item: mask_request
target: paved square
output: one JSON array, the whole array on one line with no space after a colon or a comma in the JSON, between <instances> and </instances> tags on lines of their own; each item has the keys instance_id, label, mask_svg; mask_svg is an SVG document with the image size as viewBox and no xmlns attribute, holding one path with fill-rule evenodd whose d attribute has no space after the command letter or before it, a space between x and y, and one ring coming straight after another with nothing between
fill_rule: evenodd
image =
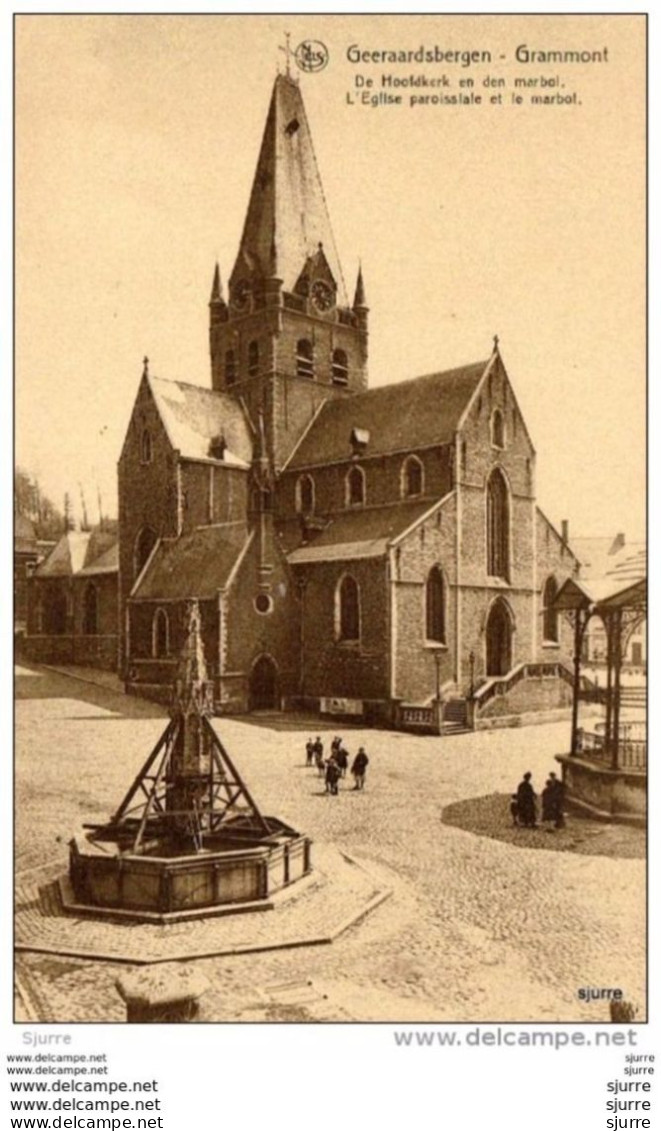
<instances>
[{"instance_id":1,"label":"paved square","mask_svg":"<svg viewBox=\"0 0 661 1131\"><path fill-rule=\"evenodd\" d=\"M608 1021L607 1003L578 1001L580 987L619 987L638 1007L637 1020L645 1018L645 860L599 854L599 836L592 835L595 855L524 848L442 823L443 807L464 800L513 791L524 770L531 769L538 789L567 742L568 723L438 738L320 726L315 729L327 742L338 729L352 754L363 743L370 756L366 790L357 794L346 780L337 798L327 796L315 771L304 767L304 744L310 733L297 720L277 719L213 721L265 814L275 814L324 844L353 855L393 890L390 898L328 945L195 959L213 987L204 1003L207 1020L512 1021ZM50 872L41 865L65 865L67 838L84 822L108 818L161 731L165 714L158 706L118 695L113 690L51 672L19 669L17 677L16 827L19 893L34 892ZM19 953L17 1017L51 1021L122 1021L125 1011L114 984L120 965L54 953ZM182 925L152 928L168 940ZM578 821L572 820L569 833L576 838ZM290 987L283 1001L279 987Z\"/></svg>"}]
</instances>

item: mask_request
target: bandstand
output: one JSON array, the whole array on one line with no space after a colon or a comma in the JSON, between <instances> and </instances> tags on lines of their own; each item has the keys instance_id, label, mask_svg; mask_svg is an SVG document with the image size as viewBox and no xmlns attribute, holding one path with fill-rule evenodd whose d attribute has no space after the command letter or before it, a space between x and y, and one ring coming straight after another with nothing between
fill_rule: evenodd
<instances>
[{"instance_id":1,"label":"bandstand","mask_svg":"<svg viewBox=\"0 0 661 1131\"><path fill-rule=\"evenodd\" d=\"M570 752L559 756L567 800L593 817L645 825L647 810L647 687L634 691L622 684L623 658L629 636L647 615L647 582L644 576L623 585L621 579L607 578L597 582L582 582L572 578L563 583L554 601L554 608L572 620L574 635L573 701ZM601 618L606 632L606 687L597 687L583 676L583 648L588 622L595 616ZM602 710L602 717L586 724L578 717L581 702Z\"/></svg>"}]
</instances>

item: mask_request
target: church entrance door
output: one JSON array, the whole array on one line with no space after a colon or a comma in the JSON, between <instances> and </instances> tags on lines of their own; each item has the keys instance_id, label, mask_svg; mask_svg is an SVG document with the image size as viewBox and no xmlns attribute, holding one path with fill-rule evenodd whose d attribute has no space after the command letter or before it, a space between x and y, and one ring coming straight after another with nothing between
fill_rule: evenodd
<instances>
[{"instance_id":1,"label":"church entrance door","mask_svg":"<svg viewBox=\"0 0 661 1131\"><path fill-rule=\"evenodd\" d=\"M498 676L507 674L512 665L512 624L508 609L503 601L497 600L490 610L486 627L486 676Z\"/></svg>"},{"instance_id":2,"label":"church entrance door","mask_svg":"<svg viewBox=\"0 0 661 1131\"><path fill-rule=\"evenodd\" d=\"M250 711L267 710L273 710L278 708L278 679L277 666L271 657L264 655L257 660L253 667L250 679L249 702Z\"/></svg>"}]
</instances>

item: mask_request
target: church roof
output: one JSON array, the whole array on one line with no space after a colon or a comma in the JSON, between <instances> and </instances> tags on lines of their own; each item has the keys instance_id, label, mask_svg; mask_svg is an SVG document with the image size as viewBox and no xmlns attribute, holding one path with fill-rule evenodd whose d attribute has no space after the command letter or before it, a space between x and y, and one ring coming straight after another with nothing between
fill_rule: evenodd
<instances>
[{"instance_id":1,"label":"church roof","mask_svg":"<svg viewBox=\"0 0 661 1131\"><path fill-rule=\"evenodd\" d=\"M193 459L209 459L209 447L211 440L223 435L227 445L222 462L229 466L247 468L252 460L252 442L250 430L244 413L239 403L227 394L184 382L166 380L149 375L147 379L166 431L173 446L183 457Z\"/></svg>"},{"instance_id":2,"label":"church roof","mask_svg":"<svg viewBox=\"0 0 661 1131\"><path fill-rule=\"evenodd\" d=\"M308 258L316 254L320 243L337 287L338 306L348 306L348 301L299 84L287 75L278 75L275 81L254 179L245 223L232 279L245 272L280 278L286 291L292 291Z\"/></svg>"},{"instance_id":3,"label":"church roof","mask_svg":"<svg viewBox=\"0 0 661 1131\"><path fill-rule=\"evenodd\" d=\"M198 528L175 539L163 539L158 545L131 599L174 599L189 600L194 598L207 599L217 597L219 589L223 588L236 561L245 543L246 531L244 524L239 523Z\"/></svg>"},{"instance_id":4,"label":"church roof","mask_svg":"<svg viewBox=\"0 0 661 1131\"><path fill-rule=\"evenodd\" d=\"M453 438L463 413L490 360L486 360L449 371L430 374L395 384L382 386L341 399L328 400L314 419L287 465L288 470L348 460L352 456L351 435L355 428L370 432L364 454L365 458L450 443Z\"/></svg>"},{"instance_id":5,"label":"church roof","mask_svg":"<svg viewBox=\"0 0 661 1131\"><path fill-rule=\"evenodd\" d=\"M572 538L572 546L581 564L581 580L600 579L615 574L619 577L636 580L645 575L647 567L646 552L646 543L641 541L627 543L623 534L619 534L614 537L584 537Z\"/></svg>"},{"instance_id":6,"label":"church roof","mask_svg":"<svg viewBox=\"0 0 661 1131\"><path fill-rule=\"evenodd\" d=\"M36 577L45 577L72 576L84 572L96 572L90 568L99 562L116 543L116 535L96 528L90 531L68 531L62 535L44 561L40 563L35 572ZM118 568L116 563L114 569Z\"/></svg>"},{"instance_id":7,"label":"church roof","mask_svg":"<svg viewBox=\"0 0 661 1131\"><path fill-rule=\"evenodd\" d=\"M119 547L117 542L116 542L80 570L80 576L87 576L105 574L117 573L119 568Z\"/></svg>"},{"instance_id":8,"label":"church roof","mask_svg":"<svg viewBox=\"0 0 661 1131\"><path fill-rule=\"evenodd\" d=\"M349 560L364 558L379 557L386 553L390 542L405 531L433 507L434 503L428 500L413 502L408 501L393 505L369 508L360 507L340 514L308 543L297 548L288 554L288 561L293 565L318 561Z\"/></svg>"}]
</instances>

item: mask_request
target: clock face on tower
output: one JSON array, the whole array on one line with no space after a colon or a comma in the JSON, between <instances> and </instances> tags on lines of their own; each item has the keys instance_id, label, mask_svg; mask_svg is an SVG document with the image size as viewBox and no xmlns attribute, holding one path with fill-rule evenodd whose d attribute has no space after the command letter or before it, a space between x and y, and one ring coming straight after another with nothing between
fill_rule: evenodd
<instances>
[{"instance_id":1,"label":"clock face on tower","mask_svg":"<svg viewBox=\"0 0 661 1131\"><path fill-rule=\"evenodd\" d=\"M333 292L330 286L322 280L316 280L312 283L311 290L311 297L313 305L316 309L322 312L330 310L334 303L334 297Z\"/></svg>"},{"instance_id":2,"label":"clock face on tower","mask_svg":"<svg viewBox=\"0 0 661 1131\"><path fill-rule=\"evenodd\" d=\"M231 302L233 307L237 310L244 310L248 307L251 291L251 287L249 281L245 279L239 281L233 289Z\"/></svg>"}]
</instances>

